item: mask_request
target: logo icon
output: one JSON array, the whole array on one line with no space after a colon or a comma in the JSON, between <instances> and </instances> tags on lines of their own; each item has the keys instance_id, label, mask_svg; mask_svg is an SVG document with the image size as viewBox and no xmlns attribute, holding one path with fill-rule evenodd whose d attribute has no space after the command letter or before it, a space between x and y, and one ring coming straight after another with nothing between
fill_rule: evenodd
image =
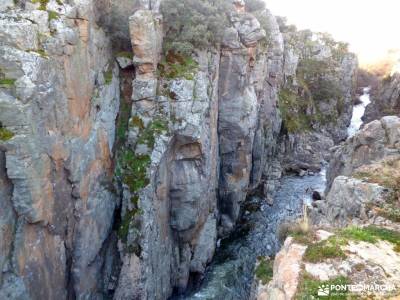
<instances>
[{"instance_id":1,"label":"logo icon","mask_svg":"<svg viewBox=\"0 0 400 300\"><path fill-rule=\"evenodd\" d=\"M329 296L330 292L330 290L329 285L321 285L320 287L319 285L318 292L318 296Z\"/></svg>"}]
</instances>

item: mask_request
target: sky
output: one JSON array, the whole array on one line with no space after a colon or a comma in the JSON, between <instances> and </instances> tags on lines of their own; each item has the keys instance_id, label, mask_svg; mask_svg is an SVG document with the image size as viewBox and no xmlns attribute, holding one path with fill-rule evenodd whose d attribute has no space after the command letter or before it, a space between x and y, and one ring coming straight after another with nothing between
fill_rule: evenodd
<instances>
[{"instance_id":1,"label":"sky","mask_svg":"<svg viewBox=\"0 0 400 300\"><path fill-rule=\"evenodd\" d=\"M294 24L300 29L309 29L316 31L328 32L332 34L335 39L349 43L352 51L358 54L361 64L373 63L383 58L389 49L400 49L400 0L265 0L268 7L274 15L284 16L288 18L288 23Z\"/></svg>"}]
</instances>

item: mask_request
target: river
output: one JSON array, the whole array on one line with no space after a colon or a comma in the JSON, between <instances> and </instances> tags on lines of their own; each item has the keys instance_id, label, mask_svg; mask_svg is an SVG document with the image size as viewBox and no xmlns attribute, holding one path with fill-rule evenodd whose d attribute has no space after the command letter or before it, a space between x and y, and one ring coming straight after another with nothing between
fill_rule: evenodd
<instances>
[{"instance_id":1,"label":"river","mask_svg":"<svg viewBox=\"0 0 400 300\"><path fill-rule=\"evenodd\" d=\"M359 104L354 106L351 124L348 128L348 133L349 137L353 136L361 127L363 123L362 118L364 115L367 105L371 103L370 98L370 89L371 88L367 87L363 89L363 93L364 94L359 97L360 102Z\"/></svg>"},{"instance_id":2,"label":"river","mask_svg":"<svg viewBox=\"0 0 400 300\"><path fill-rule=\"evenodd\" d=\"M217 248L215 258L207 270L204 278L199 287L188 295L172 298L183 300L245 300L250 298L251 289L253 281L255 263L258 256L273 256L279 251L281 244L277 236L277 230L280 223L294 220L302 216L303 204L310 204L312 200L312 191L316 190L320 192L324 192L326 185L326 172L324 168L320 173L313 175L307 175L303 177L295 176L286 176L281 179L281 184L274 197L274 203L271 207L262 199L254 197L246 204L245 211L237 230L228 238L220 242L220 246ZM353 135L360 129L366 106L370 103L369 89L365 88L364 93L360 98L361 103L354 107L352 120L348 130L349 136Z\"/></svg>"}]
</instances>

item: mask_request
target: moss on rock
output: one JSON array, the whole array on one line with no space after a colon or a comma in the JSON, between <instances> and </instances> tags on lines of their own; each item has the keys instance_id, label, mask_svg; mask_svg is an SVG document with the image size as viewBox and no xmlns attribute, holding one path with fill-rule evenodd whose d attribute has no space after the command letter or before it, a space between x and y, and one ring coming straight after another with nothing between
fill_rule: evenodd
<instances>
[{"instance_id":1,"label":"moss on rock","mask_svg":"<svg viewBox=\"0 0 400 300\"><path fill-rule=\"evenodd\" d=\"M0 141L7 141L11 139L12 137L13 139L14 133L9 130L5 128L0 125Z\"/></svg>"}]
</instances>

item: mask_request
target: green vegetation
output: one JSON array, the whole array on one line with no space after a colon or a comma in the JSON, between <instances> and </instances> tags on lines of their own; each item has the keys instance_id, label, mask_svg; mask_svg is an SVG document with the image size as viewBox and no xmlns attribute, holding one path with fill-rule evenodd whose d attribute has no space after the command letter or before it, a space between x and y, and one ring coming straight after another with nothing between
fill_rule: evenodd
<instances>
[{"instance_id":1,"label":"green vegetation","mask_svg":"<svg viewBox=\"0 0 400 300\"><path fill-rule=\"evenodd\" d=\"M309 115L307 113L307 108L310 104L310 99L302 98L295 92L287 88L284 88L279 93L279 106L285 128L287 129L289 133L301 132L310 130L313 122L315 120L315 116Z\"/></svg>"},{"instance_id":2,"label":"green vegetation","mask_svg":"<svg viewBox=\"0 0 400 300\"><path fill-rule=\"evenodd\" d=\"M153 120L145 127L143 121L138 117L133 117L131 122L131 126L137 127L140 131L137 141L138 145L142 144L146 145L151 149L155 148L154 147L156 137L168 131L168 122L160 118L156 118Z\"/></svg>"},{"instance_id":3,"label":"green vegetation","mask_svg":"<svg viewBox=\"0 0 400 300\"><path fill-rule=\"evenodd\" d=\"M0 87L2 86L9 87L13 86L15 83L16 79L4 78L2 79L0 79Z\"/></svg>"},{"instance_id":4,"label":"green vegetation","mask_svg":"<svg viewBox=\"0 0 400 300\"><path fill-rule=\"evenodd\" d=\"M369 182L378 184L390 190L390 192L387 198L385 203L381 203L376 209L378 214L386 218L395 222L400 222L400 159L390 159L384 161L361 168L354 173L353 176L360 179L365 180Z\"/></svg>"},{"instance_id":5,"label":"green vegetation","mask_svg":"<svg viewBox=\"0 0 400 300\"><path fill-rule=\"evenodd\" d=\"M7 141L11 139L14 135L14 133L7 129L3 127L1 123L0 124L0 141Z\"/></svg>"},{"instance_id":6,"label":"green vegetation","mask_svg":"<svg viewBox=\"0 0 400 300\"><path fill-rule=\"evenodd\" d=\"M396 204L390 203L385 203L387 204L383 204L381 208L378 210L378 214L394 222L400 222L400 209Z\"/></svg>"},{"instance_id":7,"label":"green vegetation","mask_svg":"<svg viewBox=\"0 0 400 300\"><path fill-rule=\"evenodd\" d=\"M117 123L117 128L116 132L117 136L120 141L124 141L125 139L128 126L130 111L130 106L127 102L122 99L120 103L120 112L119 117Z\"/></svg>"},{"instance_id":8,"label":"green vegetation","mask_svg":"<svg viewBox=\"0 0 400 300\"><path fill-rule=\"evenodd\" d=\"M124 57L129 59L133 59L133 53L128 51L120 51L122 52L118 52L116 55L116 57Z\"/></svg>"},{"instance_id":9,"label":"green vegetation","mask_svg":"<svg viewBox=\"0 0 400 300\"><path fill-rule=\"evenodd\" d=\"M54 11L49 10L47 11L48 13L48 17L49 23L52 19L53 20L59 19L59 15L58 13Z\"/></svg>"},{"instance_id":10,"label":"green vegetation","mask_svg":"<svg viewBox=\"0 0 400 300\"><path fill-rule=\"evenodd\" d=\"M246 0L245 4L245 8L247 12L253 13L259 11L265 10L266 8L266 4L264 0Z\"/></svg>"},{"instance_id":11,"label":"green vegetation","mask_svg":"<svg viewBox=\"0 0 400 300\"><path fill-rule=\"evenodd\" d=\"M310 221L308 215L308 208L304 204L303 209L303 217L293 222L282 223L278 225L277 234L278 238L280 242L283 242L288 236L292 236L296 242L307 245L312 243L315 239L315 234L313 229L310 225Z\"/></svg>"},{"instance_id":12,"label":"green vegetation","mask_svg":"<svg viewBox=\"0 0 400 300\"><path fill-rule=\"evenodd\" d=\"M129 229L131 221L132 220L137 216L141 214L141 212L139 209L135 209L131 211L129 211L127 212L122 220L119 228L117 234L119 238L120 239L125 243L127 242L128 232L129 234Z\"/></svg>"},{"instance_id":13,"label":"green vegetation","mask_svg":"<svg viewBox=\"0 0 400 300\"><path fill-rule=\"evenodd\" d=\"M227 13L232 11L232 6L229 1L221 0L164 0L161 5L161 11L163 15L166 34L164 41L164 52L167 53L171 50L176 53L189 56L191 55L194 49L204 49L208 47L218 45L222 38L224 30L229 23L227 17Z\"/></svg>"},{"instance_id":14,"label":"green vegetation","mask_svg":"<svg viewBox=\"0 0 400 300\"><path fill-rule=\"evenodd\" d=\"M285 127L290 133L307 131L311 129L314 124L324 124L336 122L339 115L344 109L344 101L334 63L326 61L322 61L313 59L302 59L297 69L296 79L298 86L294 87L288 87L281 90L279 96L279 105L283 121ZM336 100L336 108L328 114L322 114L319 110L319 102L328 102L332 100Z\"/></svg>"},{"instance_id":15,"label":"green vegetation","mask_svg":"<svg viewBox=\"0 0 400 300\"><path fill-rule=\"evenodd\" d=\"M342 259L346 258L346 255L341 248L343 241L334 236L329 239L312 244L309 244L304 255L304 260L313 263L321 262L327 259L334 258L338 258Z\"/></svg>"},{"instance_id":16,"label":"green vegetation","mask_svg":"<svg viewBox=\"0 0 400 300\"><path fill-rule=\"evenodd\" d=\"M158 76L169 79L182 78L189 80L193 80L196 69L197 71L198 64L192 57L179 54L175 54L173 51L169 51L165 58L159 63L158 68Z\"/></svg>"},{"instance_id":17,"label":"green vegetation","mask_svg":"<svg viewBox=\"0 0 400 300\"><path fill-rule=\"evenodd\" d=\"M47 9L47 5L49 1L50 0L31 0L31 2L35 4L38 3L40 4L39 9L40 10L45 10Z\"/></svg>"},{"instance_id":18,"label":"green vegetation","mask_svg":"<svg viewBox=\"0 0 400 300\"><path fill-rule=\"evenodd\" d=\"M117 158L116 176L122 180L122 182L128 186L129 190L132 195L131 202L134 208L125 215L124 220L122 220L118 233L121 240L125 241L128 234L131 221L135 219L135 217L141 214L139 207L139 192L150 183L147 172L151 162L151 158L150 155L144 154L137 154L133 151L129 149L123 149L117 153L118 160ZM167 132L167 122L157 117L146 126L142 120L137 116L134 116L131 120L129 126L137 127L138 133L137 145L142 144L146 145L153 150L155 141L157 135ZM120 120L117 130L117 136L122 139L124 139L127 125L125 122ZM126 110L129 110L129 106L125 104L121 109L122 113Z\"/></svg>"},{"instance_id":19,"label":"green vegetation","mask_svg":"<svg viewBox=\"0 0 400 300\"><path fill-rule=\"evenodd\" d=\"M400 233L392 230L371 225L371 226L361 228L357 227L349 227L340 231L339 235L350 240L361 241L371 243L375 243L380 240L387 241L395 245L395 251L400 252Z\"/></svg>"},{"instance_id":20,"label":"green vegetation","mask_svg":"<svg viewBox=\"0 0 400 300\"><path fill-rule=\"evenodd\" d=\"M131 193L137 196L138 192L148 184L149 180L147 176L147 169L150 165L151 159L149 155L137 155L131 150L128 149L120 154L119 161L119 166L123 182L129 187Z\"/></svg>"},{"instance_id":21,"label":"green vegetation","mask_svg":"<svg viewBox=\"0 0 400 300\"><path fill-rule=\"evenodd\" d=\"M319 41L326 45L331 49L334 60L338 61L339 62L343 60L345 54L349 53L349 44L344 42L337 41L328 33L319 33L318 35Z\"/></svg>"},{"instance_id":22,"label":"green vegetation","mask_svg":"<svg viewBox=\"0 0 400 300\"><path fill-rule=\"evenodd\" d=\"M297 70L297 77L306 84L312 96L315 101L325 101L342 97L342 95L339 83L335 78L339 78L334 64L333 62L317 60L313 59L305 59L300 61Z\"/></svg>"},{"instance_id":23,"label":"green vegetation","mask_svg":"<svg viewBox=\"0 0 400 300\"><path fill-rule=\"evenodd\" d=\"M273 260L265 258L266 257L260 257L258 263L259 263L255 270L255 274L258 279L261 280L264 285L268 283L273 277Z\"/></svg>"},{"instance_id":24,"label":"green vegetation","mask_svg":"<svg viewBox=\"0 0 400 300\"><path fill-rule=\"evenodd\" d=\"M303 272L300 280L298 290L296 295L296 299L300 300L309 299L321 299L318 295L318 290L322 285L326 286L337 285L345 285L350 284L349 279L343 276L338 277L327 281L322 281L314 279L313 277L305 272ZM323 298L325 299L336 300L342 300L348 299L350 295L348 291L343 291L335 293Z\"/></svg>"},{"instance_id":25,"label":"green vegetation","mask_svg":"<svg viewBox=\"0 0 400 300\"><path fill-rule=\"evenodd\" d=\"M46 58L47 60L48 56L45 50L43 49L38 49L36 50L29 50L27 51L31 53L35 53L37 54L43 58Z\"/></svg>"},{"instance_id":26,"label":"green vegetation","mask_svg":"<svg viewBox=\"0 0 400 300\"><path fill-rule=\"evenodd\" d=\"M108 85L112 83L113 75L112 69L110 69L105 72L103 74L105 80L105 84L107 84Z\"/></svg>"}]
</instances>

